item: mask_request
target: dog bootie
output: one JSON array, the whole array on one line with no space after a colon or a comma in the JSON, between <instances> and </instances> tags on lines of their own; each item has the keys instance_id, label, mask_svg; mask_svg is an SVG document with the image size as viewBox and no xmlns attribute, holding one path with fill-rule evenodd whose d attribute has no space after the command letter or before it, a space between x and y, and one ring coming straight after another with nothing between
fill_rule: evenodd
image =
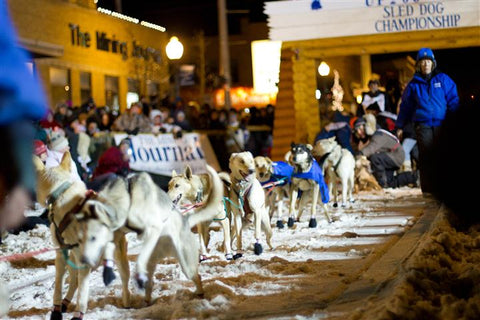
<instances>
[{"instance_id":1,"label":"dog bootie","mask_svg":"<svg viewBox=\"0 0 480 320\"><path fill-rule=\"evenodd\" d=\"M284 224L282 220L277 220L276 225L278 229L282 229L284 228Z\"/></svg>"},{"instance_id":2,"label":"dog bootie","mask_svg":"<svg viewBox=\"0 0 480 320\"><path fill-rule=\"evenodd\" d=\"M108 266L104 266L103 273L103 279L105 286L108 286L116 277L113 271L113 268Z\"/></svg>"},{"instance_id":3,"label":"dog bootie","mask_svg":"<svg viewBox=\"0 0 480 320\"><path fill-rule=\"evenodd\" d=\"M145 274L136 274L135 279L139 288L141 289L145 289L145 285L148 279L147 278Z\"/></svg>"},{"instance_id":4,"label":"dog bootie","mask_svg":"<svg viewBox=\"0 0 480 320\"><path fill-rule=\"evenodd\" d=\"M316 218L311 218L309 222L309 228L315 228L317 227L317 223Z\"/></svg>"},{"instance_id":5,"label":"dog bootie","mask_svg":"<svg viewBox=\"0 0 480 320\"><path fill-rule=\"evenodd\" d=\"M244 255L242 253L238 253L234 255L233 254L233 259L236 260L242 257Z\"/></svg>"},{"instance_id":6,"label":"dog bootie","mask_svg":"<svg viewBox=\"0 0 480 320\"><path fill-rule=\"evenodd\" d=\"M57 310L53 310L51 313L50 320L61 320L63 319L62 312Z\"/></svg>"},{"instance_id":7,"label":"dog bootie","mask_svg":"<svg viewBox=\"0 0 480 320\"><path fill-rule=\"evenodd\" d=\"M293 227L295 221L294 220L292 217L289 217L287 224L289 228Z\"/></svg>"},{"instance_id":8,"label":"dog bootie","mask_svg":"<svg viewBox=\"0 0 480 320\"><path fill-rule=\"evenodd\" d=\"M259 243L255 243L254 248L254 252L256 255L260 255L263 251L262 245Z\"/></svg>"}]
</instances>

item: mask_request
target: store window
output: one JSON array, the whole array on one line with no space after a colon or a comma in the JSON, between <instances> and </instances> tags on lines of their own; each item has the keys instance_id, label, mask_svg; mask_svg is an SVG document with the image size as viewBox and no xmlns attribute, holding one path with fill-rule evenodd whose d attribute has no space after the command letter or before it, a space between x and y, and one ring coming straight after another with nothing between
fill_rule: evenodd
<instances>
[{"instance_id":1,"label":"store window","mask_svg":"<svg viewBox=\"0 0 480 320\"><path fill-rule=\"evenodd\" d=\"M115 111L119 112L119 78L117 77L109 76L105 76L105 86L106 102L106 106L110 107Z\"/></svg>"},{"instance_id":2,"label":"store window","mask_svg":"<svg viewBox=\"0 0 480 320\"><path fill-rule=\"evenodd\" d=\"M56 68L50 68L49 71L50 80L51 96L51 101L53 106L63 103L70 103L71 99L70 73L68 69Z\"/></svg>"},{"instance_id":3,"label":"store window","mask_svg":"<svg viewBox=\"0 0 480 320\"><path fill-rule=\"evenodd\" d=\"M147 80L147 95L149 98L151 102L158 98L160 90L160 86L158 82Z\"/></svg>"},{"instance_id":4,"label":"store window","mask_svg":"<svg viewBox=\"0 0 480 320\"><path fill-rule=\"evenodd\" d=\"M91 73L87 72L80 72L80 85L81 103L83 104L87 102L92 96L91 85Z\"/></svg>"},{"instance_id":5,"label":"store window","mask_svg":"<svg viewBox=\"0 0 480 320\"><path fill-rule=\"evenodd\" d=\"M140 100L140 83L138 80L134 79L128 79L128 83L127 100L127 108L130 108L131 104Z\"/></svg>"}]
</instances>

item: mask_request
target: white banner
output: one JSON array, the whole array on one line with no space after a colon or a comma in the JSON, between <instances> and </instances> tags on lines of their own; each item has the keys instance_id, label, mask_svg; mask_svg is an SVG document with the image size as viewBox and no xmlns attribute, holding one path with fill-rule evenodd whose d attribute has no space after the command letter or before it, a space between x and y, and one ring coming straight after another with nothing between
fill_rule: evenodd
<instances>
[{"instance_id":1,"label":"white banner","mask_svg":"<svg viewBox=\"0 0 480 320\"><path fill-rule=\"evenodd\" d=\"M357 0L352 1L320 0L321 8L313 10L311 0L282 1L266 2L264 11L268 15L269 37L272 40L290 41L373 34L419 31L480 26L480 0L445 0L441 1L425 0Z\"/></svg>"},{"instance_id":2,"label":"white banner","mask_svg":"<svg viewBox=\"0 0 480 320\"><path fill-rule=\"evenodd\" d=\"M178 173L183 172L186 165L190 166L194 174L206 173L205 165L206 163L205 154L201 146L199 133L185 133L182 138L175 139L172 134L162 134L158 135L148 134L140 134L133 136L128 136L131 140L131 149L132 153L129 164L131 169L137 171L143 171L166 176L171 176L172 170L174 170ZM122 139L127 138L128 134L114 134L115 143L118 145Z\"/></svg>"}]
</instances>

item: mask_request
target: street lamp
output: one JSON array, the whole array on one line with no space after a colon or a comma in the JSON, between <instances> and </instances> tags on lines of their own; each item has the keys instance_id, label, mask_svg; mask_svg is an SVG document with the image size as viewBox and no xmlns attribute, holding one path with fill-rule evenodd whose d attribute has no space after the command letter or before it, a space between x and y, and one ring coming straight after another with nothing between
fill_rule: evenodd
<instances>
[{"instance_id":1,"label":"street lamp","mask_svg":"<svg viewBox=\"0 0 480 320\"><path fill-rule=\"evenodd\" d=\"M175 90L175 98L178 98L180 92L179 87L178 60L182 57L184 49L182 44L177 37L173 36L172 36L169 41L166 47L166 52L168 59L172 61L173 63L174 68Z\"/></svg>"}]
</instances>

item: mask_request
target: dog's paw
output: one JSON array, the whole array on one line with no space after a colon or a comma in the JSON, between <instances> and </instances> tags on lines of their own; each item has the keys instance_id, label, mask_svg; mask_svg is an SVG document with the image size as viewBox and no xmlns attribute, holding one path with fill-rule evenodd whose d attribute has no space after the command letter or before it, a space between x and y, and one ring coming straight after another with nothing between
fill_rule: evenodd
<instances>
[{"instance_id":1,"label":"dog's paw","mask_svg":"<svg viewBox=\"0 0 480 320\"><path fill-rule=\"evenodd\" d=\"M116 278L114 271L113 273L113 268L108 266L104 266L103 273L103 281L106 287L107 286Z\"/></svg>"},{"instance_id":2,"label":"dog's paw","mask_svg":"<svg viewBox=\"0 0 480 320\"><path fill-rule=\"evenodd\" d=\"M309 228L315 228L317 227L317 223L316 218L311 218L309 222Z\"/></svg>"},{"instance_id":3,"label":"dog's paw","mask_svg":"<svg viewBox=\"0 0 480 320\"><path fill-rule=\"evenodd\" d=\"M295 222L295 220L291 217L289 217L287 224L287 225L289 228L293 227L293 226Z\"/></svg>"},{"instance_id":4,"label":"dog's paw","mask_svg":"<svg viewBox=\"0 0 480 320\"><path fill-rule=\"evenodd\" d=\"M141 289L145 289L146 284L148 279L146 275L144 274L136 274L135 279L139 288Z\"/></svg>"},{"instance_id":5,"label":"dog's paw","mask_svg":"<svg viewBox=\"0 0 480 320\"><path fill-rule=\"evenodd\" d=\"M62 314L63 313L59 311L55 311L55 310L51 312L50 320L61 320L63 319Z\"/></svg>"},{"instance_id":6,"label":"dog's paw","mask_svg":"<svg viewBox=\"0 0 480 320\"><path fill-rule=\"evenodd\" d=\"M284 224L282 220L277 220L276 225L276 226L278 229L282 229L284 228Z\"/></svg>"},{"instance_id":7,"label":"dog's paw","mask_svg":"<svg viewBox=\"0 0 480 320\"><path fill-rule=\"evenodd\" d=\"M263 251L263 248L261 244L259 243L255 243L254 248L254 252L256 255L260 255Z\"/></svg>"},{"instance_id":8,"label":"dog's paw","mask_svg":"<svg viewBox=\"0 0 480 320\"><path fill-rule=\"evenodd\" d=\"M226 261L227 260L233 260L234 258L234 257L232 253L229 253L225 254Z\"/></svg>"}]
</instances>

